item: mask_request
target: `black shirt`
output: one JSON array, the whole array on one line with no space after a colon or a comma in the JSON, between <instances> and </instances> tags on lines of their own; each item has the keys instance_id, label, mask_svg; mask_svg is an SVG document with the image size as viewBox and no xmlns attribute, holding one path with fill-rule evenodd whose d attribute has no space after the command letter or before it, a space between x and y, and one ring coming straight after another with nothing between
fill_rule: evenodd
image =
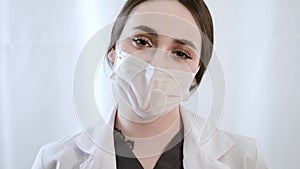
<instances>
[{"instance_id":1,"label":"black shirt","mask_svg":"<svg viewBox=\"0 0 300 169\"><path fill-rule=\"evenodd\" d=\"M125 140L125 137L120 130L116 129L115 128L114 135L114 144L115 148L116 158L117 169L143 169L143 167L132 151L135 143L129 140ZM165 152L162 154L155 165L154 169L183 169L183 136L184 132L182 128L173 138L168 145Z\"/></svg>"}]
</instances>

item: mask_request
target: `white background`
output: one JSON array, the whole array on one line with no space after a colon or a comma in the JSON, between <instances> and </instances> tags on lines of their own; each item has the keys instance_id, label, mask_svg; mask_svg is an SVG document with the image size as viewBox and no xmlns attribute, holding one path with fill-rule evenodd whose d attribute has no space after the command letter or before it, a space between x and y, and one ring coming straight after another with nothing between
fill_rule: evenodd
<instances>
[{"instance_id":1,"label":"white background","mask_svg":"<svg viewBox=\"0 0 300 169\"><path fill-rule=\"evenodd\" d=\"M102 27L114 19L124 1L118 0L103 1L99 0L81 1L65 0L61 1L45 0L41 1L33 0L0 0L0 164L0 168L9 169L30 168L37 152L41 145L51 142L80 129L75 116L72 93L72 80L76 62L85 43ZM226 84L226 96L224 120L221 127L232 132L256 138L259 142L267 158L273 169L294 168L300 168L300 163L298 157L300 157L300 121L300 67L300 0L254 0L250 1L232 0L206 0L213 16L215 24L215 47L224 69Z\"/></svg>"}]
</instances>

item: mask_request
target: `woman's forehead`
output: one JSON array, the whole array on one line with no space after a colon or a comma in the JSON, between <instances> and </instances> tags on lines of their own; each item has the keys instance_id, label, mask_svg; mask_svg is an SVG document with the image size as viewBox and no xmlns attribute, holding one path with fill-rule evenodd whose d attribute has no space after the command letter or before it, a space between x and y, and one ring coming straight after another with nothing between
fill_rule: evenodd
<instances>
[{"instance_id":1,"label":"woman's forehead","mask_svg":"<svg viewBox=\"0 0 300 169\"><path fill-rule=\"evenodd\" d=\"M142 3L135 7L131 12L131 14L148 13L159 13L171 15L175 16L182 19L191 24L197 26L197 25L190 11L182 4L177 0L150 0Z\"/></svg>"},{"instance_id":2,"label":"woman's forehead","mask_svg":"<svg viewBox=\"0 0 300 169\"><path fill-rule=\"evenodd\" d=\"M130 15L127 20L125 25L120 39L125 39L141 29L144 33L145 32L142 28L148 28L146 29L152 32L149 32L147 30L146 33L153 33L170 37L174 39L183 40L189 41L195 44L197 49L201 49L201 32L195 21L193 17L187 9L177 1L164 1L148 1L143 3L136 7L134 11ZM163 3L169 3L169 6L167 6Z\"/></svg>"}]
</instances>

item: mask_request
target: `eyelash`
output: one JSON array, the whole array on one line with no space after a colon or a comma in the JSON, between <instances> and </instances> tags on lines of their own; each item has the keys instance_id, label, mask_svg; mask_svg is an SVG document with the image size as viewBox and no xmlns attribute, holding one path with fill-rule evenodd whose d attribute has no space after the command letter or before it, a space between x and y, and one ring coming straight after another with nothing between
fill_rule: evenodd
<instances>
[{"instance_id":1,"label":"eyelash","mask_svg":"<svg viewBox=\"0 0 300 169\"><path fill-rule=\"evenodd\" d=\"M188 51L181 49L178 50L172 53L176 55L177 53L177 57L179 57L183 59L192 59L192 58L189 53Z\"/></svg>"},{"instance_id":2,"label":"eyelash","mask_svg":"<svg viewBox=\"0 0 300 169\"><path fill-rule=\"evenodd\" d=\"M153 46L150 40L146 37L139 36L137 37L132 38L133 45L136 47L141 48L153 47ZM192 59L192 58L189 52L183 49L177 49L177 51L173 52L172 53L178 57L182 59Z\"/></svg>"},{"instance_id":3,"label":"eyelash","mask_svg":"<svg viewBox=\"0 0 300 169\"><path fill-rule=\"evenodd\" d=\"M149 39L148 41L148 38L143 37L139 36L138 37L134 37L132 40L134 44L134 46L141 47L152 47L152 43L151 43ZM146 46L147 45L149 46Z\"/></svg>"}]
</instances>

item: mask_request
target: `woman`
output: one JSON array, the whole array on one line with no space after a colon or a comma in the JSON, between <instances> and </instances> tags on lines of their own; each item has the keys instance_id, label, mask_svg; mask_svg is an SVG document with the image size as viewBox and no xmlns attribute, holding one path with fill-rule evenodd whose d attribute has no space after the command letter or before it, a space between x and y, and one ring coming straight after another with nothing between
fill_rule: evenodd
<instances>
[{"instance_id":1,"label":"woman","mask_svg":"<svg viewBox=\"0 0 300 169\"><path fill-rule=\"evenodd\" d=\"M112 81L113 96L117 105L107 121L108 125L99 123L91 127L86 131L51 144L42 147L32 168L102 168L106 169L115 168L147 169L158 168L166 169L184 168L191 169L196 168L223 169L227 168L236 169L250 169L267 168L253 140L240 136L233 135L220 130L215 130L205 142L200 142L200 131L204 126L203 120L194 114L187 111L181 106L181 102L187 100L192 92L196 89L200 82L211 57L213 38L213 26L211 16L204 2L199 0L128 0L119 15L113 27L111 41L107 54L107 58L113 70L111 77Z\"/></svg>"}]
</instances>

